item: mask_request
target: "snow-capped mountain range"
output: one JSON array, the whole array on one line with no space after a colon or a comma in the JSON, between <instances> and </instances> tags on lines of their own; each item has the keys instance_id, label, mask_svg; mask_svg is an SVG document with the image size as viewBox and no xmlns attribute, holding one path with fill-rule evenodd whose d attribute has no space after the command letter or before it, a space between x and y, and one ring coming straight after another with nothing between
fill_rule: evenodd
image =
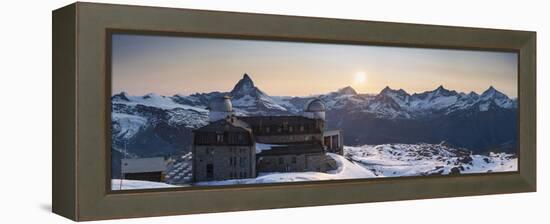
<instances>
[{"instance_id":1,"label":"snow-capped mountain range","mask_svg":"<svg viewBox=\"0 0 550 224\"><path fill-rule=\"evenodd\" d=\"M410 94L402 89L397 90L386 87L378 94L359 94L350 86L326 94L306 97L270 96L256 86L248 74L244 75L230 92L223 92L197 93L190 95L161 96L153 93L142 96L130 96L124 92L118 93L112 97L113 104L138 105L150 106L168 110L178 108L200 112L205 112L210 98L228 95L232 97L232 102L238 113L245 115L270 114L268 115L295 114L301 112L304 104L310 99L316 97L321 98L326 104L328 110L335 110L339 109L356 110L376 114L379 118L400 119L408 119L437 114L448 114L459 110L476 109L480 111L487 111L493 108L513 109L518 107L515 99L511 99L491 86L480 95L474 92L465 93L448 90L441 86L432 91Z\"/></svg>"},{"instance_id":2,"label":"snow-capped mountain range","mask_svg":"<svg viewBox=\"0 0 550 224\"><path fill-rule=\"evenodd\" d=\"M153 93L142 96L132 96L122 91L112 96L112 121L113 149L119 153L113 156L147 156L170 155L189 151L191 131L206 124L208 119L208 106L210 99L227 95L232 97L233 107L238 115L279 115L300 114L306 102L315 97L322 99L327 107L327 127L339 129L344 130L344 144L349 145L382 144L391 143L438 143L444 140L459 147L479 152L498 151L515 152L517 119L517 102L492 87L480 94L474 92L462 93L446 89L442 85L432 91L410 94L403 90L387 87L377 94L359 94L351 87L345 87L330 93L307 97L271 96L256 86L249 75L245 74L231 90L187 95L163 96Z\"/></svg>"}]
</instances>

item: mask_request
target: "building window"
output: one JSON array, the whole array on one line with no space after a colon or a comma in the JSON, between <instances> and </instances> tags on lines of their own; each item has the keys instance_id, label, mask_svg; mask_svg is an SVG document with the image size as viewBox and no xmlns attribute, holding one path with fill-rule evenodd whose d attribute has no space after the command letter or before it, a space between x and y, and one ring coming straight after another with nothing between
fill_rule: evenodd
<instances>
[{"instance_id":1,"label":"building window","mask_svg":"<svg viewBox=\"0 0 550 224\"><path fill-rule=\"evenodd\" d=\"M217 138L216 139L217 143L223 143L224 141L224 135L222 134L217 134Z\"/></svg>"},{"instance_id":2,"label":"building window","mask_svg":"<svg viewBox=\"0 0 550 224\"><path fill-rule=\"evenodd\" d=\"M270 127L266 127L266 131L265 129L266 133L268 133L270 132Z\"/></svg>"},{"instance_id":3,"label":"building window","mask_svg":"<svg viewBox=\"0 0 550 224\"><path fill-rule=\"evenodd\" d=\"M304 126L302 124L300 127L300 132L304 132Z\"/></svg>"},{"instance_id":4,"label":"building window","mask_svg":"<svg viewBox=\"0 0 550 224\"><path fill-rule=\"evenodd\" d=\"M277 132L281 133L282 132L282 128L280 127L278 127L277 130Z\"/></svg>"},{"instance_id":5,"label":"building window","mask_svg":"<svg viewBox=\"0 0 550 224\"><path fill-rule=\"evenodd\" d=\"M289 132L293 132L293 126L290 126L289 128Z\"/></svg>"},{"instance_id":6,"label":"building window","mask_svg":"<svg viewBox=\"0 0 550 224\"><path fill-rule=\"evenodd\" d=\"M214 149L212 148L207 148L206 150L206 154L209 155L215 154L214 153Z\"/></svg>"},{"instance_id":7,"label":"building window","mask_svg":"<svg viewBox=\"0 0 550 224\"><path fill-rule=\"evenodd\" d=\"M243 143L243 135L244 134L240 133L237 135L238 141L239 143Z\"/></svg>"},{"instance_id":8,"label":"building window","mask_svg":"<svg viewBox=\"0 0 550 224\"><path fill-rule=\"evenodd\" d=\"M245 157L241 157L239 160L240 167L245 167L246 162L246 158Z\"/></svg>"},{"instance_id":9,"label":"building window","mask_svg":"<svg viewBox=\"0 0 550 224\"><path fill-rule=\"evenodd\" d=\"M206 176L208 179L212 179L214 176L213 164L207 164L206 167Z\"/></svg>"},{"instance_id":10,"label":"building window","mask_svg":"<svg viewBox=\"0 0 550 224\"><path fill-rule=\"evenodd\" d=\"M297 161L296 157L294 157L296 156L292 157L292 162L294 165Z\"/></svg>"},{"instance_id":11,"label":"building window","mask_svg":"<svg viewBox=\"0 0 550 224\"><path fill-rule=\"evenodd\" d=\"M325 138L324 136L324 144L328 149L332 149L332 144L331 146L330 141L331 137L330 136L326 136Z\"/></svg>"},{"instance_id":12,"label":"building window","mask_svg":"<svg viewBox=\"0 0 550 224\"><path fill-rule=\"evenodd\" d=\"M278 160L279 164L283 164L284 162L284 160L281 156Z\"/></svg>"}]
</instances>

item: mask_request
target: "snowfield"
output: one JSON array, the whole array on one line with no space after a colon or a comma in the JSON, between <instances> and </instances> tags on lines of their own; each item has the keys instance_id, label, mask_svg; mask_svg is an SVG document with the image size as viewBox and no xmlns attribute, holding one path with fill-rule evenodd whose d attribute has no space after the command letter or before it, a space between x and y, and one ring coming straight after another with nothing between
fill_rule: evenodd
<instances>
[{"instance_id":1,"label":"snowfield","mask_svg":"<svg viewBox=\"0 0 550 224\"><path fill-rule=\"evenodd\" d=\"M274 183L308 181L373 178L408 176L447 175L453 172L468 173L484 173L517 171L517 157L511 154L501 153L490 153L490 155L473 155L468 151L451 147L444 144L401 144L367 145L356 147L344 146L344 156L328 153L326 154L336 161L338 168L327 173L317 172L266 173L259 173L258 178L203 182L195 183L195 185L206 186L242 184ZM261 145L260 150L268 147L270 145Z\"/></svg>"},{"instance_id":2,"label":"snowfield","mask_svg":"<svg viewBox=\"0 0 550 224\"><path fill-rule=\"evenodd\" d=\"M469 151L458 149L441 144L398 144L368 145L357 147L345 147L345 157L372 171L379 177L418 176L438 174L450 174L453 169L462 173L481 173L498 172L517 171L517 158L515 155L503 153L490 153L490 155L472 155Z\"/></svg>"},{"instance_id":3,"label":"snowfield","mask_svg":"<svg viewBox=\"0 0 550 224\"><path fill-rule=\"evenodd\" d=\"M257 178L201 182L182 185L173 185L162 183L143 181L123 180L121 189L143 189L158 188L181 187L194 185L201 186L211 186L245 184L276 183L310 181L375 178L409 176L447 175L452 174L483 173L517 171L517 158L514 154L498 153L491 153L487 155L473 155L467 150L454 148L444 143L435 144L418 143L420 144L386 144L380 145L344 146L344 156L331 153L326 154L336 162L337 168L327 172L301 172L259 173ZM257 143L257 151L267 150L275 145ZM112 190L120 190L120 180L114 179L112 183ZM188 158L183 165L189 166L192 160Z\"/></svg>"},{"instance_id":4,"label":"snowfield","mask_svg":"<svg viewBox=\"0 0 550 224\"><path fill-rule=\"evenodd\" d=\"M140 105L158 108L169 110L177 108L180 108L188 110L193 110L199 112L207 112L209 111L203 108L180 104L173 101L172 98L166 96L162 96L155 93L150 93L146 95L142 96L131 96L124 92L122 92L123 96L129 101L117 100L116 103L125 104L131 106Z\"/></svg>"},{"instance_id":5,"label":"snowfield","mask_svg":"<svg viewBox=\"0 0 550 224\"><path fill-rule=\"evenodd\" d=\"M166 188L179 187L183 187L186 185L173 185L157 182L148 181L128 180L125 179L121 181L120 179L112 179L111 182L112 190L122 190L143 189L151 189ZM122 184L122 189L121 187Z\"/></svg>"},{"instance_id":6,"label":"snowfield","mask_svg":"<svg viewBox=\"0 0 550 224\"><path fill-rule=\"evenodd\" d=\"M140 116L113 112L112 115L112 119L114 126L115 133L114 133L116 137L123 139L129 139L137 133L145 126L147 122L146 118Z\"/></svg>"},{"instance_id":7,"label":"snowfield","mask_svg":"<svg viewBox=\"0 0 550 224\"><path fill-rule=\"evenodd\" d=\"M271 183L293 182L304 181L334 180L343 179L366 178L376 177L372 172L352 162L337 154L328 153L326 154L336 161L338 168L327 173L317 172L300 172L278 173L260 173L257 178L228 180L220 181L197 182L195 185L202 186L231 185L236 184L248 184Z\"/></svg>"}]
</instances>

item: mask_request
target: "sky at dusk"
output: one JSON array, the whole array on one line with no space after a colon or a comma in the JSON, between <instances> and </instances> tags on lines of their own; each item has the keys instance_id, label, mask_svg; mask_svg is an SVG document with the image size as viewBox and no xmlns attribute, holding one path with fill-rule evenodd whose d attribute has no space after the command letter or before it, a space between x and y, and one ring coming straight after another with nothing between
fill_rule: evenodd
<instances>
[{"instance_id":1,"label":"sky at dusk","mask_svg":"<svg viewBox=\"0 0 550 224\"><path fill-rule=\"evenodd\" d=\"M267 94L277 96L303 96L327 93L351 85L358 93L378 93L386 86L396 89L403 89L410 93L432 90L443 84L445 88L463 92L473 91L480 93L492 86L511 97L517 97L517 53L395 47L273 41L158 36L140 35L125 35L115 34L112 43L112 77L113 95L124 90L132 95L143 95L149 93L157 93L163 95L182 94L186 95L198 92L230 91L244 73L248 73L256 85Z\"/></svg>"}]
</instances>

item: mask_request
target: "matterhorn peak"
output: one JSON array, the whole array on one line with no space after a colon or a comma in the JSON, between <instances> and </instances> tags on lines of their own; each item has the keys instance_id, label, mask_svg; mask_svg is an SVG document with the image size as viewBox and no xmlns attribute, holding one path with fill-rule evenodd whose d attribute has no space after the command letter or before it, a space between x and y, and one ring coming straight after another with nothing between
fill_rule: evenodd
<instances>
[{"instance_id":1,"label":"matterhorn peak","mask_svg":"<svg viewBox=\"0 0 550 224\"><path fill-rule=\"evenodd\" d=\"M247 73L244 73L243 78L241 79L246 80L248 80L252 82L251 78L250 77Z\"/></svg>"},{"instance_id":2,"label":"matterhorn peak","mask_svg":"<svg viewBox=\"0 0 550 224\"><path fill-rule=\"evenodd\" d=\"M244 73L243 77L237 83L231 92L231 94L245 93L250 91L255 88L254 83L250 77L247 73Z\"/></svg>"}]
</instances>

